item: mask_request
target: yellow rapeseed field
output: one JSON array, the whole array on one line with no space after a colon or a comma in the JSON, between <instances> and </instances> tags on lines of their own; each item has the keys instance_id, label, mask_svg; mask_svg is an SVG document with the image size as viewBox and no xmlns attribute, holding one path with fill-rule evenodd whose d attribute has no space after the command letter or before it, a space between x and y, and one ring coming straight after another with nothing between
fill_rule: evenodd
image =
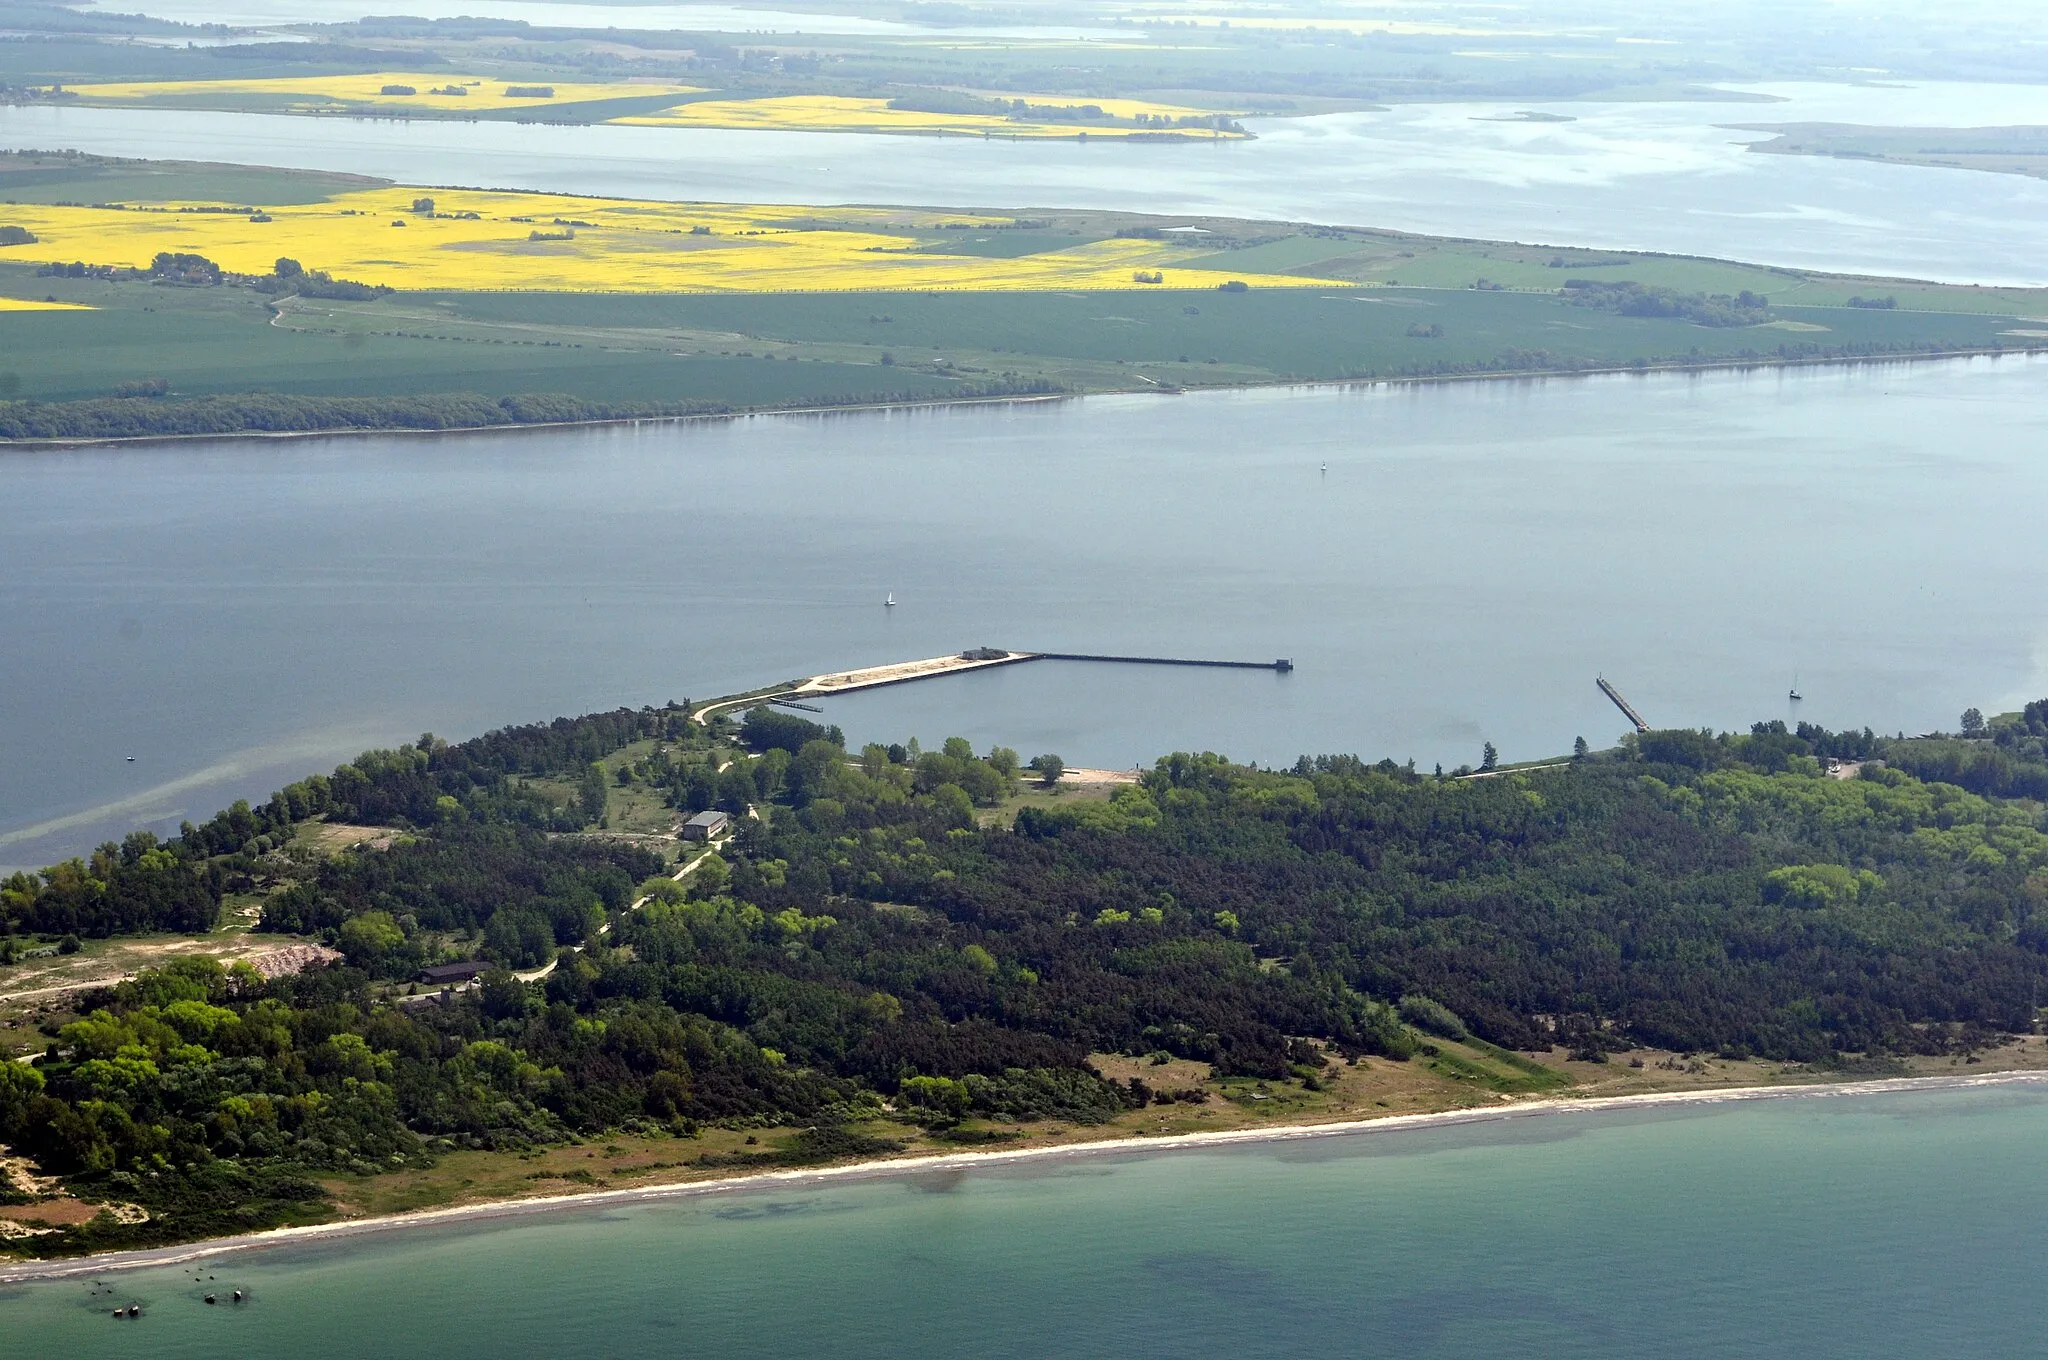
<instances>
[{"instance_id":1,"label":"yellow rapeseed field","mask_svg":"<svg viewBox=\"0 0 2048 1360\"><path fill-rule=\"evenodd\" d=\"M0 312L41 311L85 311L94 309L85 305L54 302L30 299L0 296Z\"/></svg>"},{"instance_id":2,"label":"yellow rapeseed field","mask_svg":"<svg viewBox=\"0 0 2048 1360\"><path fill-rule=\"evenodd\" d=\"M624 116L609 121L620 125L860 132L901 132L1032 138L1072 138L1084 132L1091 137L1117 138L1162 131L1181 131L1191 136L1235 139L1243 134L1202 129L1178 129L1052 120L1016 120L994 115L942 113L890 108L887 99L828 96L790 96L763 99L697 101L646 114ZM1138 100L1107 99L1087 100L1049 96L1024 96L1031 104L1075 107L1092 103L1114 117L1130 119L1142 114L1171 120L1203 113L1199 110Z\"/></svg>"},{"instance_id":3,"label":"yellow rapeseed field","mask_svg":"<svg viewBox=\"0 0 2048 1360\"><path fill-rule=\"evenodd\" d=\"M548 80L512 80L443 73L383 72L359 75L86 84L67 87L73 95L89 101L245 104L258 101L309 111L365 106L394 110L423 109L450 111L531 108L634 96L699 93L698 87L659 83L567 83ZM507 89L518 88L552 88L551 97L510 96ZM412 95L381 93L386 86L411 87ZM435 92L460 89L462 94Z\"/></svg>"},{"instance_id":4,"label":"yellow rapeseed field","mask_svg":"<svg viewBox=\"0 0 2048 1360\"><path fill-rule=\"evenodd\" d=\"M41 238L36 244L0 248L0 260L146 266L158 252L198 253L233 273L266 274L281 256L340 278L407 289L668 293L789 291L1134 289L1152 286L1210 288L1235 277L1254 287L1339 286L1325 280L1186 267L1203 248L1167 239L1108 239L1011 259L918 252L917 246L960 237L935 227L959 217L887 210L829 210L840 219L824 224L816 208L675 203L394 186L350 192L320 203L268 208L259 221L243 213L178 211L208 205L164 204L123 208L21 204L9 207L9 217ZM431 195L435 214L415 214L411 202Z\"/></svg>"}]
</instances>

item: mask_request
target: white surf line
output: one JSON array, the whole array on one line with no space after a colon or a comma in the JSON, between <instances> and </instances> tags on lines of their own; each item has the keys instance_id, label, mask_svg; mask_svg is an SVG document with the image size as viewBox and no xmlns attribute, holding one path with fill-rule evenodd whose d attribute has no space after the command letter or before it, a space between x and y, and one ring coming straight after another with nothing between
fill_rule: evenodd
<instances>
[{"instance_id":1,"label":"white surf line","mask_svg":"<svg viewBox=\"0 0 2048 1360\"><path fill-rule=\"evenodd\" d=\"M1104 1140L1044 1147L938 1154L855 1163L836 1167L767 1171L714 1179L489 1203L276 1230L171 1247L58 1260L0 1263L0 1284L178 1264L226 1253L401 1229L756 1190L824 1186L937 1172L1116 1155L1135 1156L1497 1122L1521 1118L1797 1098L1830 1098L2048 1082L2048 1070L1996 1073L1650 1093L1574 1100L1553 1098L1515 1104L1361 1120Z\"/></svg>"}]
</instances>

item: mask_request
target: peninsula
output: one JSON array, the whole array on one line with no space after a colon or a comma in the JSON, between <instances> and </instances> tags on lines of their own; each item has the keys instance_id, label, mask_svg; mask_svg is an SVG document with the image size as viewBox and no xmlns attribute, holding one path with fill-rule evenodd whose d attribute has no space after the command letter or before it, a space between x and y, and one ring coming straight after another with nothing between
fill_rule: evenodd
<instances>
[{"instance_id":1,"label":"peninsula","mask_svg":"<svg viewBox=\"0 0 2048 1360\"><path fill-rule=\"evenodd\" d=\"M836 728L750 700L676 703L377 750L160 842L144 832L0 887L0 1138L8 1149L0 1225L15 1256L55 1258L469 1205L877 1161L1311 1126L1561 1100L2048 1069L2035 1006L2048 964L2037 943L2048 898L2048 702L1916 739L1766 722L1737 735L1651 728L1606 751L1477 780L1328 755L1276 771L1176 753L1136 777L1067 772L1058 754L906 744L847 750Z\"/></svg>"}]
</instances>

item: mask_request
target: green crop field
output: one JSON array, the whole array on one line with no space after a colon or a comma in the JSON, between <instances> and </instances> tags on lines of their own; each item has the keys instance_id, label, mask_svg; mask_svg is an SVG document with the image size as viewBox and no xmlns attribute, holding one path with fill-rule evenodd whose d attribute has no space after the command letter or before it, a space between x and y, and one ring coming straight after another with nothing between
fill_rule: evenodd
<instances>
[{"instance_id":1,"label":"green crop field","mask_svg":"<svg viewBox=\"0 0 2048 1360\"><path fill-rule=\"evenodd\" d=\"M1569 305L1548 294L1397 288L1220 292L1005 293L632 296L473 294L428 295L451 314L500 323L528 322L570 327L630 327L891 352L899 360L937 355L1025 367L1078 361L1094 366L1142 365L1149 376L1191 384L1255 374L1268 379L1294 377L1392 376L1488 362L1517 349L1591 365L1775 353L1781 345L1979 347L1994 346L2009 317L1785 307L1783 317L1824 331L1788 331L1768 327L1708 328L1677 319L1637 318ZM1410 336L1417 326L1441 328L1440 337Z\"/></svg>"},{"instance_id":2,"label":"green crop field","mask_svg":"<svg viewBox=\"0 0 2048 1360\"><path fill-rule=\"evenodd\" d=\"M764 295L400 294L369 302L292 302L276 325L262 298L245 291L39 277L18 267L0 270L0 293L90 304L94 312L12 312L0 332L0 386L9 395L56 402L108 395L128 385L162 378L176 394L271 392L317 395L412 395L464 390L490 396L553 391L605 403L705 400L739 407L956 395L1006 373L1048 380L1074 391L1488 371L1526 371L1851 353L2023 347L2011 317L1837 308L1775 308L1773 325L1719 328L1572 306L1549 294L1396 288L1224 292L768 294Z\"/></svg>"},{"instance_id":3,"label":"green crop field","mask_svg":"<svg viewBox=\"0 0 2048 1360\"><path fill-rule=\"evenodd\" d=\"M46 154L0 152L0 203L111 202L142 202L177 199L196 202L276 206L319 202L333 195L389 182L375 178L323 172L221 164L52 157Z\"/></svg>"},{"instance_id":4,"label":"green crop field","mask_svg":"<svg viewBox=\"0 0 2048 1360\"><path fill-rule=\"evenodd\" d=\"M622 351L549 342L531 330L449 339L352 331L302 331L269 325L269 313L253 295L234 289L171 289L83 280L29 279L35 288L21 288L20 271L0 271L0 292L86 303L99 310L7 313L0 338L0 396L63 401L110 395L125 385L165 379L174 393L196 395L250 392L359 396L473 392L491 397L556 391L598 402L633 403L704 401L746 406L855 401L889 396L942 397L960 391L963 379L909 369L817 360L792 362L759 355L676 356L658 348Z\"/></svg>"}]
</instances>

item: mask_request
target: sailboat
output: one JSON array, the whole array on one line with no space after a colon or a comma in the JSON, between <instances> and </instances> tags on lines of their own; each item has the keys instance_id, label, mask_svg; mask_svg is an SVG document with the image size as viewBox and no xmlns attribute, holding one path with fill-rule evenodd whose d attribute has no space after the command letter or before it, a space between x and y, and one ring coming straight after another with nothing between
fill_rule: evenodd
<instances>
[{"instance_id":1,"label":"sailboat","mask_svg":"<svg viewBox=\"0 0 2048 1360\"><path fill-rule=\"evenodd\" d=\"M1797 683L1797 679L1795 674L1795 678L1788 692L1788 700L1791 702L1800 702L1803 697L1799 691Z\"/></svg>"},{"instance_id":2,"label":"sailboat","mask_svg":"<svg viewBox=\"0 0 2048 1360\"><path fill-rule=\"evenodd\" d=\"M892 591L886 597L884 603L886 608L892 608L896 606L896 601Z\"/></svg>"}]
</instances>

